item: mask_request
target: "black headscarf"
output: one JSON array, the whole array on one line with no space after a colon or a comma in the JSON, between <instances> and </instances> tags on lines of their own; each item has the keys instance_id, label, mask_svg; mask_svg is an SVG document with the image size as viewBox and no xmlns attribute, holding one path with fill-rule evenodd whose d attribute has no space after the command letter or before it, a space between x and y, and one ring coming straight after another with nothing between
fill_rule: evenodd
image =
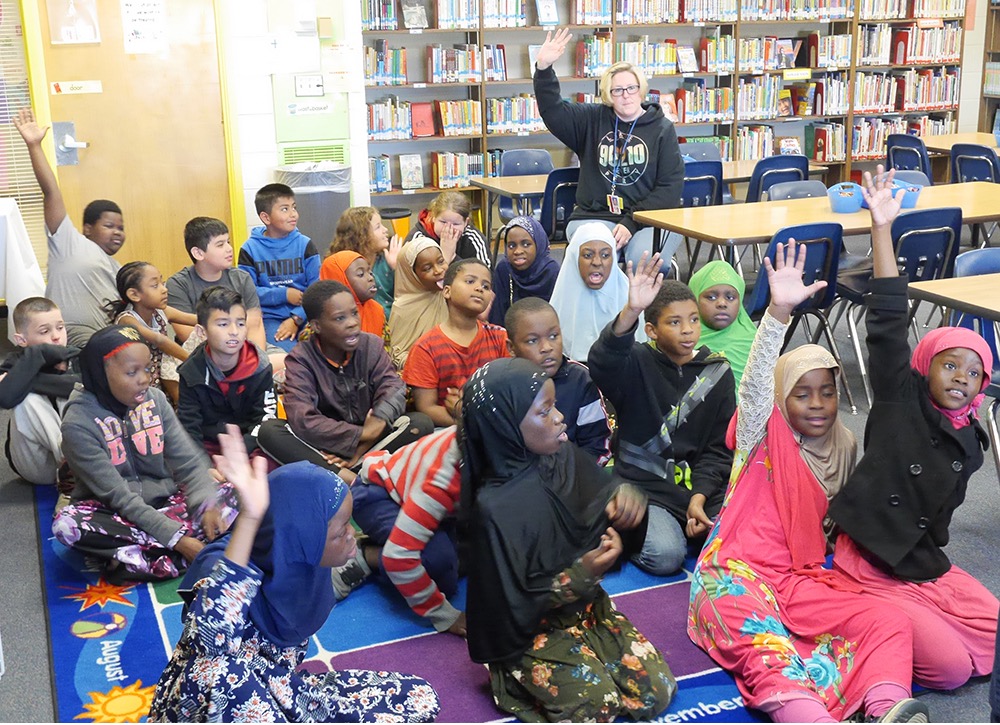
<instances>
[{"instance_id":1,"label":"black headscarf","mask_svg":"<svg viewBox=\"0 0 1000 725\"><path fill-rule=\"evenodd\" d=\"M132 327L113 325L96 332L85 345L80 356L82 379L85 389L95 395L102 406L121 418L125 416L129 407L116 399L110 389L105 368L105 362L114 356L124 347L131 344L144 344L137 330Z\"/></svg>"},{"instance_id":2,"label":"black headscarf","mask_svg":"<svg viewBox=\"0 0 1000 725\"><path fill-rule=\"evenodd\" d=\"M502 661L520 656L528 647L549 604L552 579L583 554L597 546L609 523L604 510L613 488L609 471L601 468L572 444L563 444L555 455L540 456L527 450L519 427L548 376L540 367L522 358L496 360L479 369L465 385L463 396L463 429L462 510L467 516L471 550L467 613L470 658L479 663Z\"/></svg>"}]
</instances>

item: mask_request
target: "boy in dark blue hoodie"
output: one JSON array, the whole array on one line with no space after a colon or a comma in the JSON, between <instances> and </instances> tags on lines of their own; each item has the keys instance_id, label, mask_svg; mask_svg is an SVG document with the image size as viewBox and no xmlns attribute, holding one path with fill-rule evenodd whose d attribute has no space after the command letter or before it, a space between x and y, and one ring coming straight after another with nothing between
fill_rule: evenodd
<instances>
[{"instance_id":1,"label":"boy in dark blue hoodie","mask_svg":"<svg viewBox=\"0 0 1000 725\"><path fill-rule=\"evenodd\" d=\"M249 273L254 281L260 301L267 340L287 351L291 350L305 321L305 315L301 306L302 294L308 286L319 279L320 255L311 240L297 230L298 214L293 190L286 185L274 183L262 187L255 196L255 207L264 225L253 229L249 238L240 248L239 267Z\"/></svg>"}]
</instances>

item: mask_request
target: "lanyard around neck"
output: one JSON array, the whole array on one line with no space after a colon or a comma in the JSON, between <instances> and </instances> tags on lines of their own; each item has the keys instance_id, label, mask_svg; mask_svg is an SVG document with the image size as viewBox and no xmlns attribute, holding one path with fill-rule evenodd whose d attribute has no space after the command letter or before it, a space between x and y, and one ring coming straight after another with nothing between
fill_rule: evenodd
<instances>
[{"instance_id":1,"label":"lanyard around neck","mask_svg":"<svg viewBox=\"0 0 1000 725\"><path fill-rule=\"evenodd\" d=\"M622 159L626 152L628 144L632 136L638 117L633 120L620 151L618 149L619 118L616 113L615 122L613 144L615 161L612 170L612 195L614 195Z\"/></svg>"}]
</instances>

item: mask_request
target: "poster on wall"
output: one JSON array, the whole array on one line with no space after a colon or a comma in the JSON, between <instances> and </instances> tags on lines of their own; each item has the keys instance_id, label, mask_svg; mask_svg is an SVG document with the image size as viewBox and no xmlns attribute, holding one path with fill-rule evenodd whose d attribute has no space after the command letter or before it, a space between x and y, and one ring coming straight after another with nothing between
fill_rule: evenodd
<instances>
[{"instance_id":1,"label":"poster on wall","mask_svg":"<svg viewBox=\"0 0 1000 725\"><path fill-rule=\"evenodd\" d=\"M124 46L126 54L146 54L157 53L167 48L167 27L164 0L121 0Z\"/></svg>"},{"instance_id":2,"label":"poster on wall","mask_svg":"<svg viewBox=\"0 0 1000 725\"><path fill-rule=\"evenodd\" d=\"M51 44L78 44L99 43L101 39L98 21L97 0L47 0L47 6L50 28Z\"/></svg>"}]
</instances>

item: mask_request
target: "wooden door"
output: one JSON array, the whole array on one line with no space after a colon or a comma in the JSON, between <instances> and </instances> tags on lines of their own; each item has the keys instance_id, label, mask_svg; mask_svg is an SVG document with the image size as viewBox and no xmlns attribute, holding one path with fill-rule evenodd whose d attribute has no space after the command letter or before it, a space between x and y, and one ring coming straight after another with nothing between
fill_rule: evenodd
<instances>
[{"instance_id":1,"label":"wooden door","mask_svg":"<svg viewBox=\"0 0 1000 725\"><path fill-rule=\"evenodd\" d=\"M212 0L165 0L167 40L163 51L149 54L125 54L120 0L97 0L100 42L95 44L52 44L45 0L38 1L45 76L53 121L74 121L77 140L89 143L89 147L79 151L79 166L59 166L58 176L72 221L79 229L84 206L95 198L115 200L123 210L127 240L116 257L119 261L144 260L156 265L165 278L190 262L183 243L184 224L194 216L213 216L231 223L214 9ZM50 92L52 82L99 80L104 88L102 93L61 95Z\"/></svg>"}]
</instances>

